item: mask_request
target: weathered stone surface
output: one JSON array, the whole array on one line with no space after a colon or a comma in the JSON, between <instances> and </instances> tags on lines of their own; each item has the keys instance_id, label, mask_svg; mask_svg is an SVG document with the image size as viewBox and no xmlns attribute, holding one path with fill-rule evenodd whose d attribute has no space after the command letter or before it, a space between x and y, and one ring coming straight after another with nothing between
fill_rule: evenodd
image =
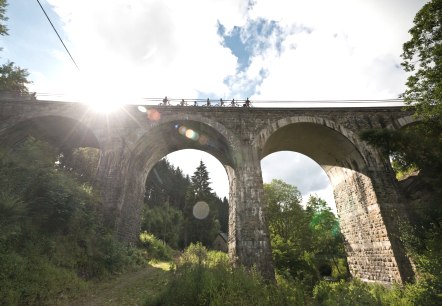
<instances>
[{"instance_id":1,"label":"weathered stone surface","mask_svg":"<svg viewBox=\"0 0 442 306\"><path fill-rule=\"evenodd\" d=\"M121 110L107 114L98 114L82 104L41 101L0 101L0 141L2 145L14 145L29 135L35 135L62 147L90 146L100 148L101 155L96 178L106 207L108 221L115 226L120 239L134 242L140 226L140 211L144 194L144 183L149 172L156 163L167 154L178 150L190 148L206 151L214 156L225 166L229 179L230 192L229 235L229 254L233 263L256 267L268 279L274 278L269 237L263 209L263 193L260 160L267 155L282 150L296 151L312 158L325 170L332 184L338 213L346 243L349 266L353 275L364 280L382 282L401 282L410 278L413 274L410 263L398 238L398 219L405 216L403 200L397 190L396 183L388 162L379 152L360 140L357 135L363 129L377 127L399 128L412 122L411 114L394 107L366 108L301 108L295 109L192 107L148 107L148 113L139 112L136 106L126 106ZM192 136L182 132L190 129Z\"/></svg>"}]
</instances>

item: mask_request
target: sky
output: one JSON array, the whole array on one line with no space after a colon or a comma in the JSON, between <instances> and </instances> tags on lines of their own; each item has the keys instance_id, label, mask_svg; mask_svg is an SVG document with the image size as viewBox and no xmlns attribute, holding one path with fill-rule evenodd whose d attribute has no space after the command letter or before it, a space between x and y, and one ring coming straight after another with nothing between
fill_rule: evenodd
<instances>
[{"instance_id":1,"label":"sky","mask_svg":"<svg viewBox=\"0 0 442 306\"><path fill-rule=\"evenodd\" d=\"M10 0L7 12L9 35L1 38L0 62L12 61L30 72L30 90L37 92L38 99L49 99L94 102L110 108L112 103L142 103L142 98L160 98L166 96L181 99L209 98L242 99L249 96L252 101L346 100L395 99L405 88L406 74L400 66L402 45L409 39L408 30L412 27L414 16L426 1L408 0L190 0L185 1L175 0L40 0L75 61L76 67L58 39L40 8L36 0ZM292 152L274 153L262 160L263 179L265 183L276 177L298 187L303 195L317 194L334 204L331 188L326 175L318 165L307 157ZM212 177L212 188L221 196L227 195L227 177L220 163L211 156L203 152L184 151L170 155L169 160L191 175L201 159L205 162ZM330 102L320 105L339 106Z\"/></svg>"}]
</instances>

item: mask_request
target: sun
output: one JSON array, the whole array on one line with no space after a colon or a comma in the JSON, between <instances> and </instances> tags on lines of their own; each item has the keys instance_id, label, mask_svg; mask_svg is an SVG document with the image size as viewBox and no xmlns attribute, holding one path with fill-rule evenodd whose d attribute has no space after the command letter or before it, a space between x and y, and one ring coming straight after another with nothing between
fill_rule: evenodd
<instances>
[{"instance_id":1,"label":"sun","mask_svg":"<svg viewBox=\"0 0 442 306\"><path fill-rule=\"evenodd\" d=\"M109 113L117 111L122 108L123 105L127 104L130 99L128 96L123 93L116 91L110 91L108 86L105 90L96 86L93 89L88 86L82 88L79 98L80 102L87 105L92 111L99 113Z\"/></svg>"},{"instance_id":2,"label":"sun","mask_svg":"<svg viewBox=\"0 0 442 306\"><path fill-rule=\"evenodd\" d=\"M103 98L99 99L94 99L90 101L86 102L82 102L88 105L90 109L94 111L94 112L107 114L108 113L114 112L121 108L122 107L124 103L115 100L111 98Z\"/></svg>"}]
</instances>

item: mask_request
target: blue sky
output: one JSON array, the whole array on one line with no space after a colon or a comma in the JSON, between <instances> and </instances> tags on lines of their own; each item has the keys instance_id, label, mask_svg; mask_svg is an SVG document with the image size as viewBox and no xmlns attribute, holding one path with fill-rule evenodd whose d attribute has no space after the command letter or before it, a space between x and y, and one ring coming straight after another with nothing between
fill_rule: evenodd
<instances>
[{"instance_id":1,"label":"blue sky","mask_svg":"<svg viewBox=\"0 0 442 306\"><path fill-rule=\"evenodd\" d=\"M408 32L415 14L425 2L416 0L303 0L188 0L132 0L40 0L79 66L79 72L67 54L35 1L23 0L10 0L8 11L10 35L1 39L1 61L12 60L18 65L29 70L32 83L30 90L38 92L41 98L49 98L48 93L59 94L52 99L73 100L94 103L114 102L137 103L142 97L211 98L267 100L389 99L396 98L404 89L406 75L400 66L402 45L409 37ZM298 186L303 194L327 192L326 199L332 201L327 179L317 166L301 156L284 154L277 157L269 157L262 162L264 181L278 177ZM213 187L222 195L227 195L227 179L221 165L214 161L206 162L213 166ZM189 157L182 154L172 158L174 162L185 161L190 166ZM293 167L278 167L282 158ZM201 157L197 157L192 172Z\"/></svg>"}]
</instances>

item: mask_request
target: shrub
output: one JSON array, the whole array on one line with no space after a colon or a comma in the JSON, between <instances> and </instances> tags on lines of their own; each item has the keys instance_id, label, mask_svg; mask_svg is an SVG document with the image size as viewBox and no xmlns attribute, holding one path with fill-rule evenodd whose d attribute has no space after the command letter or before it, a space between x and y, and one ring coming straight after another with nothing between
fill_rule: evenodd
<instances>
[{"instance_id":1,"label":"shrub","mask_svg":"<svg viewBox=\"0 0 442 306\"><path fill-rule=\"evenodd\" d=\"M320 305L331 305L342 306L349 305L347 306L356 305L381 305L379 297L371 292L369 285L358 280L355 280L348 282L342 280L338 282L330 282L320 281L314 288L313 293L313 297L316 303Z\"/></svg>"},{"instance_id":2,"label":"shrub","mask_svg":"<svg viewBox=\"0 0 442 306\"><path fill-rule=\"evenodd\" d=\"M74 272L54 265L48 260L44 258L27 258L15 253L0 254L0 305L41 305L58 304L57 302L86 288L86 283L77 277Z\"/></svg>"},{"instance_id":3,"label":"shrub","mask_svg":"<svg viewBox=\"0 0 442 306\"><path fill-rule=\"evenodd\" d=\"M0 148L0 305L37 305L58 304L58 300L80 290L86 286L85 280L114 274L144 263L143 252L119 243L104 225L99 214L100 202L91 187L79 182L73 178L71 173L56 165L57 154L49 145L34 139L29 139L11 151Z\"/></svg>"},{"instance_id":4,"label":"shrub","mask_svg":"<svg viewBox=\"0 0 442 306\"><path fill-rule=\"evenodd\" d=\"M173 250L163 242L157 238L152 234L145 231L141 232L139 237L140 245L147 250L147 256L149 259L168 260L172 260Z\"/></svg>"},{"instance_id":5,"label":"shrub","mask_svg":"<svg viewBox=\"0 0 442 306\"><path fill-rule=\"evenodd\" d=\"M200 242L196 244L191 244L184 252L180 259L171 282L168 285L159 295L147 301L145 305L304 305L304 300L301 293L297 288L293 288L289 286L277 286L274 284L267 284L255 270L247 270L243 268L233 268L228 264L227 255L224 253L212 251L208 251Z\"/></svg>"}]
</instances>

